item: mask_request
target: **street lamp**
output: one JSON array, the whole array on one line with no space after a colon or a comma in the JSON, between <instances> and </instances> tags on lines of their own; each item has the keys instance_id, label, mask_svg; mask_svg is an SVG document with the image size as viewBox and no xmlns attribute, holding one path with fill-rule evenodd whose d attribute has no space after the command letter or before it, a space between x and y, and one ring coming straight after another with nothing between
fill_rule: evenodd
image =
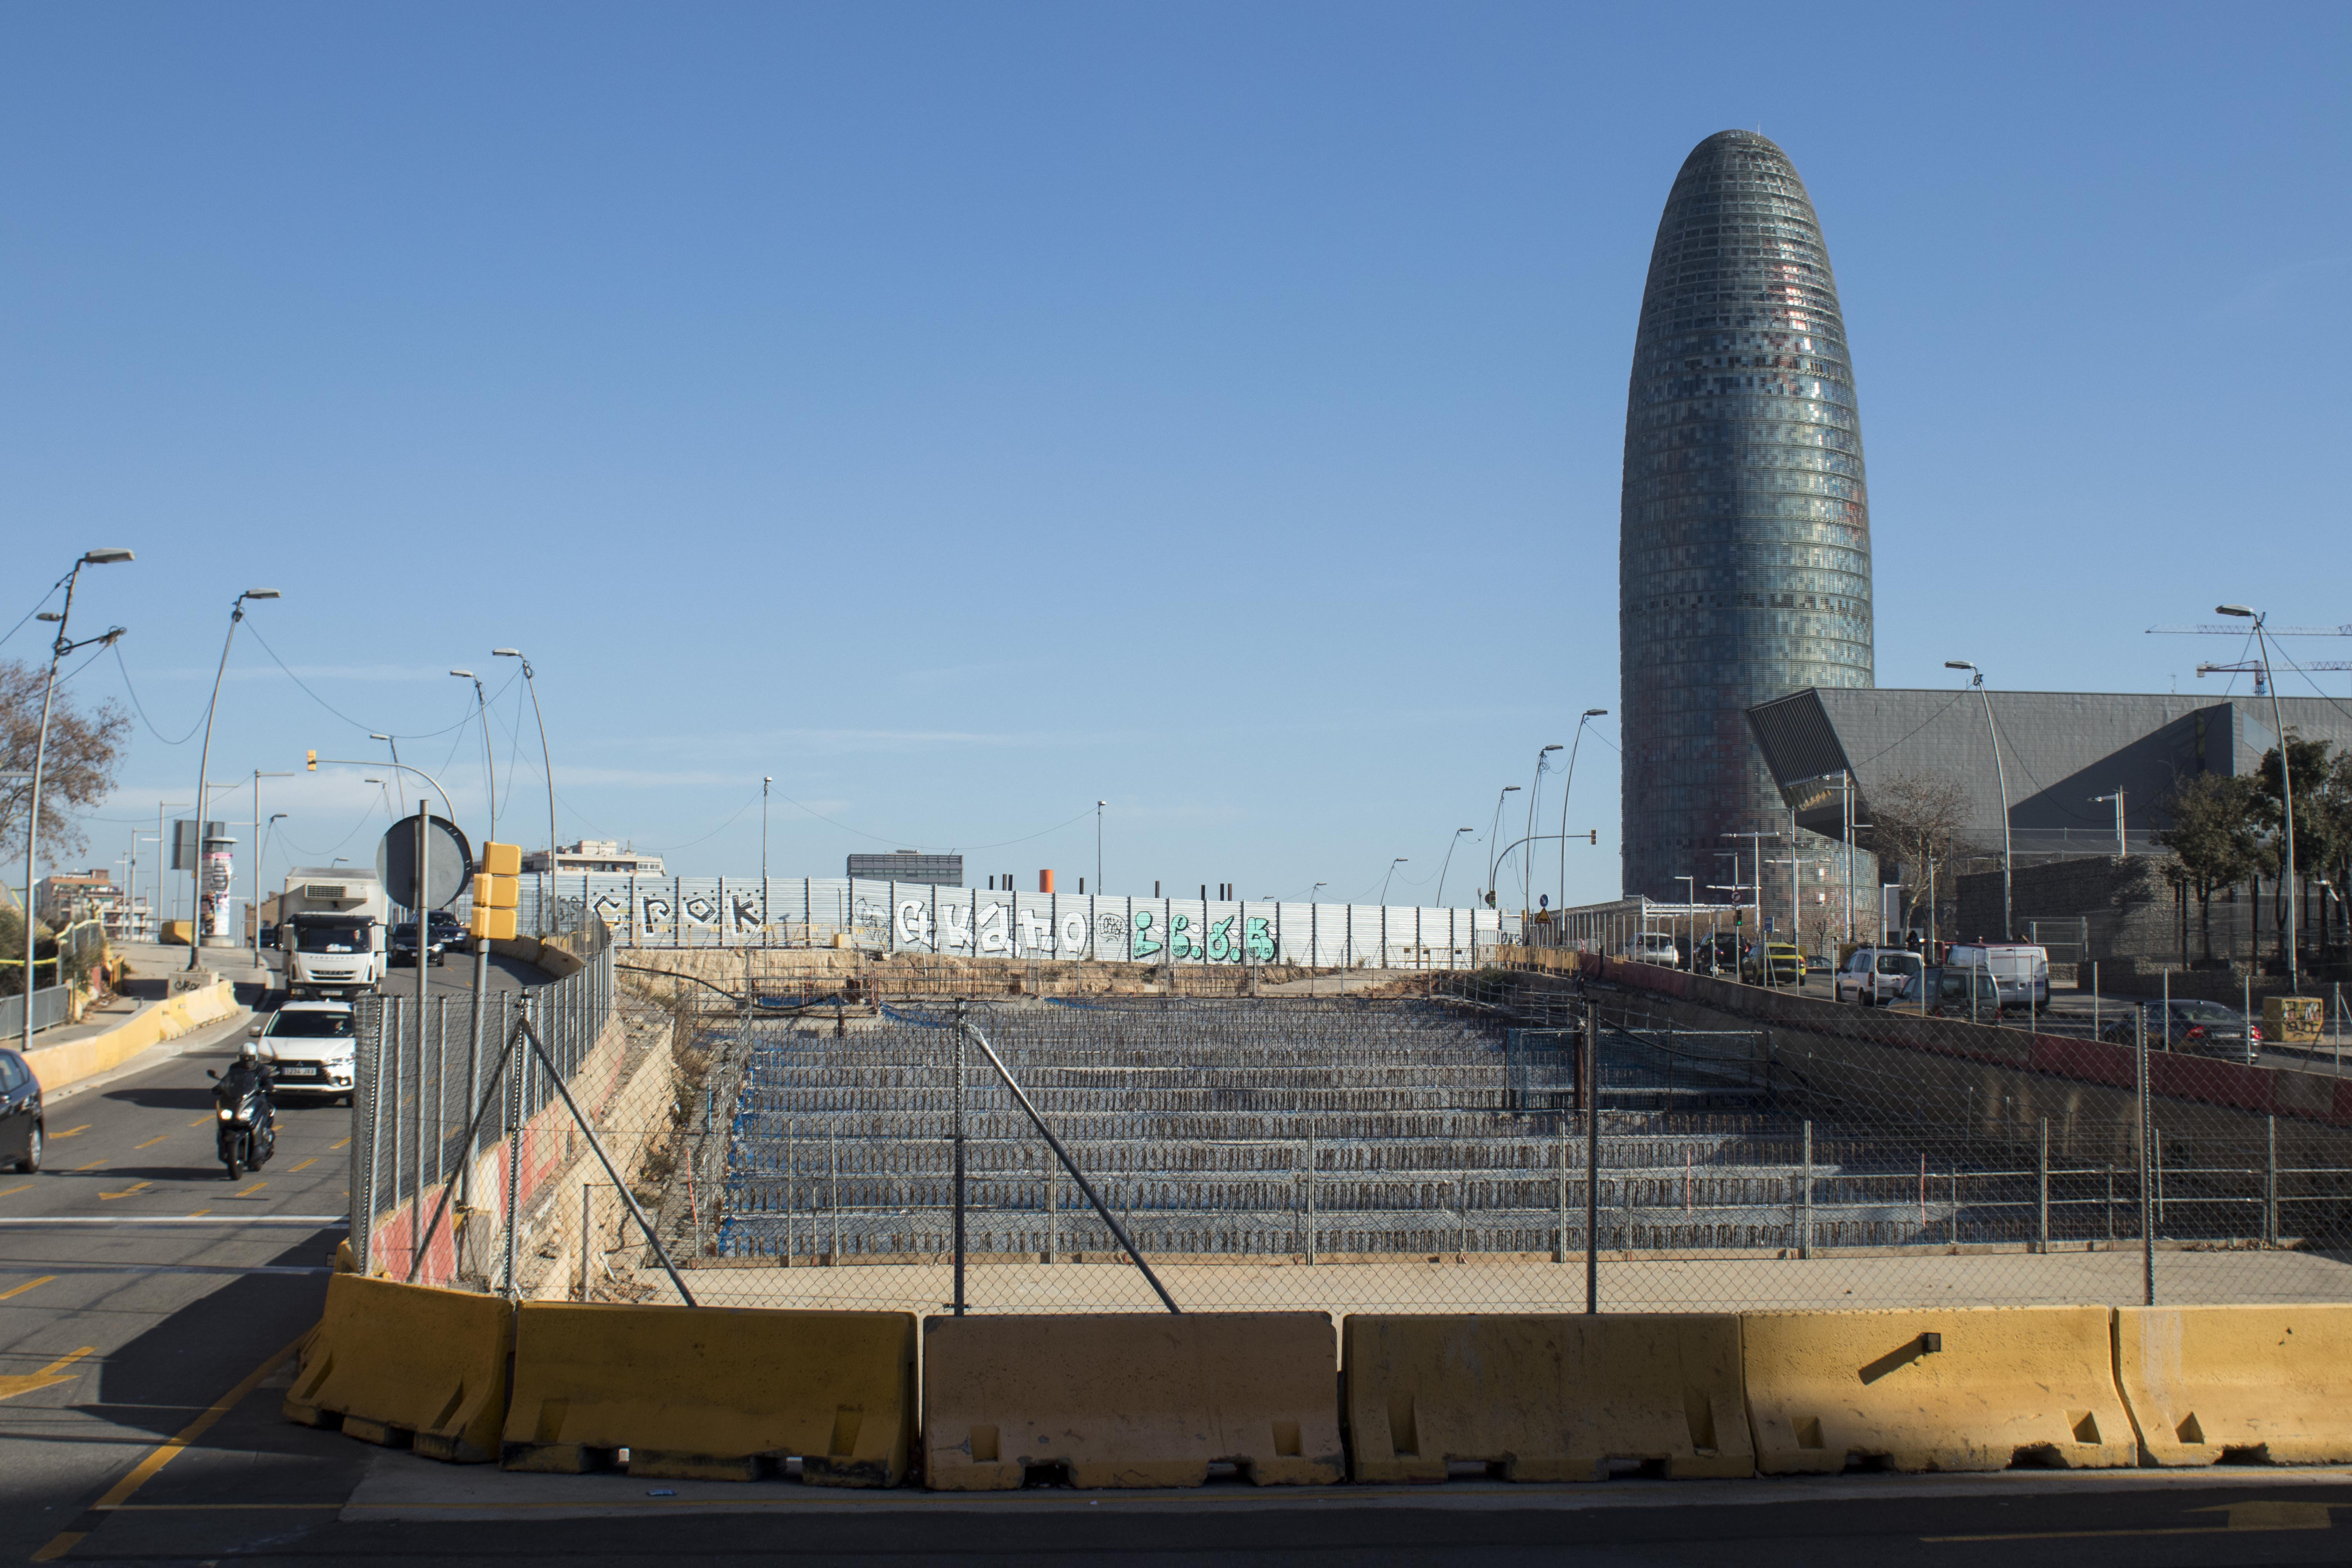
<instances>
[{"instance_id":1,"label":"street lamp","mask_svg":"<svg viewBox=\"0 0 2352 1568\"><path fill-rule=\"evenodd\" d=\"M1493 821L1490 825L1489 842L1490 846L1489 867L1483 891L1491 907L1496 894L1495 884L1496 866L1495 852L1498 841L1500 810L1503 804L1503 797L1512 792L1517 792L1520 787L1507 784L1500 790Z\"/></svg>"},{"instance_id":2,"label":"street lamp","mask_svg":"<svg viewBox=\"0 0 2352 1568\"><path fill-rule=\"evenodd\" d=\"M58 629L52 643L52 656L46 680L33 768L30 771L23 915L25 926L24 1009L21 1050L30 1052L37 987L34 891L37 846L47 737L59 661L79 648L93 643L110 644L123 635L124 628L115 625L98 637L77 643L70 639L68 623L79 571L85 566L126 562L134 559L130 549L107 548L86 551L60 580L65 590L63 607L53 617Z\"/></svg>"},{"instance_id":3,"label":"street lamp","mask_svg":"<svg viewBox=\"0 0 2352 1568\"><path fill-rule=\"evenodd\" d=\"M276 589L247 589L233 600L231 618L208 704L199 768L199 789L196 805L197 864L193 873L195 886L191 933L189 971L199 970L205 934L204 890L203 886L208 779L209 747L217 705L218 693L236 627L245 616L244 605L247 601L275 600L282 596Z\"/></svg>"},{"instance_id":4,"label":"street lamp","mask_svg":"<svg viewBox=\"0 0 2352 1568\"><path fill-rule=\"evenodd\" d=\"M2003 900L2002 938L2005 942L2011 939L2012 916L2012 871L2011 833L2005 776L2005 768L1981 669L1970 662L1947 660L1945 668L1971 672L1971 685L1979 694L1993 750L2001 805Z\"/></svg>"},{"instance_id":5,"label":"street lamp","mask_svg":"<svg viewBox=\"0 0 2352 1568\"><path fill-rule=\"evenodd\" d=\"M262 898L262 857L260 841L262 830L259 794L259 779L264 777L294 777L291 771L268 771L256 768L253 773L254 804L253 893L250 917L254 930L252 961L255 968L263 968L259 942L260 908ZM268 976L265 970L263 978L266 990ZM272 823L284 814L269 818Z\"/></svg>"},{"instance_id":6,"label":"street lamp","mask_svg":"<svg viewBox=\"0 0 2352 1568\"><path fill-rule=\"evenodd\" d=\"M1385 907L1390 877L1392 877L1394 865L1407 862L1408 857L1396 857L1390 865L1388 873L1384 877L1381 903Z\"/></svg>"},{"instance_id":7,"label":"street lamp","mask_svg":"<svg viewBox=\"0 0 2352 1568\"><path fill-rule=\"evenodd\" d=\"M515 658L519 660L532 703L534 715L542 746L542 763L547 783L549 801L549 832L547 871L549 890L553 890L557 851L554 785L543 716L536 695L534 667L521 650L509 647L492 649L493 656ZM761 918L765 919L765 890L763 882Z\"/></svg>"},{"instance_id":8,"label":"street lamp","mask_svg":"<svg viewBox=\"0 0 2352 1568\"><path fill-rule=\"evenodd\" d=\"M2114 794L2090 798L2091 803L2113 803L2116 809L2116 852L2118 858L2123 858L2127 854L2125 809L2126 792L2119 788Z\"/></svg>"},{"instance_id":9,"label":"street lamp","mask_svg":"<svg viewBox=\"0 0 2352 1568\"><path fill-rule=\"evenodd\" d=\"M368 740L383 740L388 747L393 747L393 771L400 771L400 740L393 740L390 736L380 736L374 731L367 731ZM409 808L407 798L404 795L395 798L401 811L393 811L393 816L402 816Z\"/></svg>"},{"instance_id":10,"label":"street lamp","mask_svg":"<svg viewBox=\"0 0 2352 1568\"><path fill-rule=\"evenodd\" d=\"M1527 836L1530 841L1534 836L1534 821L1539 802L1540 779L1546 768L1549 754L1565 748L1562 745L1556 743L1542 747L1538 752L1528 814ZM1532 849L1523 861L1522 910L1523 914L1531 901Z\"/></svg>"},{"instance_id":11,"label":"street lamp","mask_svg":"<svg viewBox=\"0 0 2352 1568\"><path fill-rule=\"evenodd\" d=\"M1096 893L1097 897L1103 895L1105 889L1103 874L1103 812L1108 801L1098 799L1096 803L1097 824L1097 869L1096 882Z\"/></svg>"},{"instance_id":12,"label":"street lamp","mask_svg":"<svg viewBox=\"0 0 2352 1568\"><path fill-rule=\"evenodd\" d=\"M1582 713L1570 751L1570 757L1564 786L1559 846L1559 895L1561 909L1565 909L1565 846L1568 835L1567 821L1577 755L1584 727L1595 717L1607 716L1607 709L1591 708Z\"/></svg>"},{"instance_id":13,"label":"street lamp","mask_svg":"<svg viewBox=\"0 0 2352 1568\"><path fill-rule=\"evenodd\" d=\"M2216 613L2252 620L2265 685L2269 687L2281 761L2283 816L2284 833L2281 882L2286 903L2286 950L2290 994L2299 995L2299 946L2297 931L2297 897L2294 811L2288 738L2284 724L2275 682L2271 674L2266 631L2266 614L2240 604L2217 605Z\"/></svg>"},{"instance_id":14,"label":"street lamp","mask_svg":"<svg viewBox=\"0 0 2352 1568\"><path fill-rule=\"evenodd\" d=\"M1456 830L1455 834L1450 839L1444 861L1442 864L1441 876L1437 892L1437 907L1444 907L1444 889L1447 871L1450 867L1450 858L1461 836L1473 832L1475 829L1469 827L1463 827Z\"/></svg>"},{"instance_id":15,"label":"street lamp","mask_svg":"<svg viewBox=\"0 0 2352 1568\"><path fill-rule=\"evenodd\" d=\"M769 873L768 843L769 798L772 779L772 776L763 776L761 798L762 815L761 821L761 901L763 927L765 924L766 890Z\"/></svg>"},{"instance_id":16,"label":"street lamp","mask_svg":"<svg viewBox=\"0 0 2352 1568\"><path fill-rule=\"evenodd\" d=\"M489 830L486 837L495 841L498 798L495 785L494 753L487 716L486 699L482 684L470 669L454 668L448 672L451 676L469 680L477 695L478 710L485 749L486 779L488 786Z\"/></svg>"}]
</instances>

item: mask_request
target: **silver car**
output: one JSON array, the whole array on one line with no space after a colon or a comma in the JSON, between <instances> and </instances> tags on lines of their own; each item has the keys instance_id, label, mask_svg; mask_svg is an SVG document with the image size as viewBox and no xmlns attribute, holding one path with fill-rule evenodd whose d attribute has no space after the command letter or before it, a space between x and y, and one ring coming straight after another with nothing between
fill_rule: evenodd
<instances>
[{"instance_id":1,"label":"silver car","mask_svg":"<svg viewBox=\"0 0 2352 1568\"><path fill-rule=\"evenodd\" d=\"M355 1055L353 1009L347 1002L289 1001L248 1031L257 1038L261 1060L270 1068L275 1096L312 1095L337 1097L348 1103L354 1090Z\"/></svg>"}]
</instances>

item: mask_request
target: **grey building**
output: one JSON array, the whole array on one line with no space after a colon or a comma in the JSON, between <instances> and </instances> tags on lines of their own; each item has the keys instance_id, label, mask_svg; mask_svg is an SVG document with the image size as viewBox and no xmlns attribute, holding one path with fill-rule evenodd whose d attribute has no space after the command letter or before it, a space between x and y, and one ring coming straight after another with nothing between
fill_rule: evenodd
<instances>
[{"instance_id":1,"label":"grey building","mask_svg":"<svg viewBox=\"0 0 2352 1568\"><path fill-rule=\"evenodd\" d=\"M1869 821L1872 793L1906 774L1948 780L1966 791L1964 838L1990 853L2000 847L2004 769L2012 848L2020 862L2068 854L2114 853L2114 808L2093 798L2124 791L2130 852L2150 852L2155 832L2168 825L2162 803L2175 782L2198 772L2250 775L2277 742L2269 697L1979 691L1972 689L1813 689L1756 706L1746 715L1760 758L1778 791L1783 829L1792 809L1800 828L1838 835L1843 809L1834 775L1851 771L1855 782L1858 821ZM2352 706L2322 698L2281 698L2284 723L2302 738L2352 747Z\"/></svg>"},{"instance_id":2,"label":"grey building","mask_svg":"<svg viewBox=\"0 0 2352 1568\"><path fill-rule=\"evenodd\" d=\"M961 854L925 854L908 849L887 853L853 853L847 856L846 875L852 879L882 880L955 887L963 886L963 863Z\"/></svg>"},{"instance_id":3,"label":"grey building","mask_svg":"<svg viewBox=\"0 0 2352 1568\"><path fill-rule=\"evenodd\" d=\"M1874 678L1868 506L1854 384L1830 257L1809 194L1786 154L1762 135L1733 130L1708 138L1690 152L1674 183L1654 244L1630 377L1621 514L1621 649L1624 893L1678 900L1685 874L1700 888L1725 882L1727 834L1786 829L1779 791L1748 740L1746 710L1803 687L1869 688Z\"/></svg>"}]
</instances>

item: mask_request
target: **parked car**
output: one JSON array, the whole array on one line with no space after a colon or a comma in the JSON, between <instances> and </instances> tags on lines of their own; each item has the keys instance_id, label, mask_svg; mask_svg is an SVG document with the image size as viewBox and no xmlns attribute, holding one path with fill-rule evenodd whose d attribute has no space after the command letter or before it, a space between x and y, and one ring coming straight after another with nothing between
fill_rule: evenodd
<instances>
[{"instance_id":1,"label":"parked car","mask_svg":"<svg viewBox=\"0 0 2352 1568\"><path fill-rule=\"evenodd\" d=\"M1804 962L1806 977L1809 980L1816 977L1831 975L1834 972L1834 966L1826 956L1819 954L1806 955Z\"/></svg>"},{"instance_id":2,"label":"parked car","mask_svg":"<svg viewBox=\"0 0 2352 1568\"><path fill-rule=\"evenodd\" d=\"M2047 948L2036 945L1962 943L1950 946L1945 959L1946 968L1981 969L1991 974L2000 987L2004 1002L2013 1006L2030 1005L2038 1009L2048 1008L2050 994Z\"/></svg>"},{"instance_id":3,"label":"parked car","mask_svg":"<svg viewBox=\"0 0 2352 1568\"><path fill-rule=\"evenodd\" d=\"M2114 1004L2121 1017L2108 1018L2106 1007L2102 1006L2100 1038L2112 1043L2133 1044L2137 1034L2135 1009L2144 1017L2150 1048L2250 1060L2264 1040L2259 1023L2252 1026L2241 1012L2219 1002L2182 998L2163 1002Z\"/></svg>"},{"instance_id":4,"label":"parked car","mask_svg":"<svg viewBox=\"0 0 2352 1568\"><path fill-rule=\"evenodd\" d=\"M348 1103L354 1089L355 1045L353 1009L344 1001L289 1001L248 1030L257 1040L259 1057L271 1070L274 1092L279 1097L300 1094L337 1097Z\"/></svg>"},{"instance_id":5,"label":"parked car","mask_svg":"<svg viewBox=\"0 0 2352 1568\"><path fill-rule=\"evenodd\" d=\"M37 1080L24 1058L12 1050L0 1049L0 1164L21 1173L39 1170L44 1151L45 1133L42 1092Z\"/></svg>"},{"instance_id":6,"label":"parked car","mask_svg":"<svg viewBox=\"0 0 2352 1568\"><path fill-rule=\"evenodd\" d=\"M1794 945L1783 942L1759 940L1751 945L1740 961L1740 978L1748 984L1797 987L1802 984L1805 961Z\"/></svg>"},{"instance_id":7,"label":"parked car","mask_svg":"<svg viewBox=\"0 0 2352 1568\"><path fill-rule=\"evenodd\" d=\"M1667 932L1643 932L1634 937L1626 956L1635 960L1668 967L1681 968L1683 962L1681 952L1675 937Z\"/></svg>"},{"instance_id":8,"label":"parked car","mask_svg":"<svg viewBox=\"0 0 2352 1568\"><path fill-rule=\"evenodd\" d=\"M2002 1021L2003 1009L1999 987L1992 976L1983 970L1964 970L1931 966L1906 978L1884 1005L1900 1011L1926 1012L1927 1016L1963 1018L1988 1024ZM1924 992L1928 1000L1923 1009L1919 999Z\"/></svg>"},{"instance_id":9,"label":"parked car","mask_svg":"<svg viewBox=\"0 0 2352 1568\"><path fill-rule=\"evenodd\" d=\"M1842 1001L1853 1000L1863 1006L1879 1005L1897 994L1908 979L1921 973L1926 966L1920 955L1902 948L1857 946L1833 976L1832 986L1834 999Z\"/></svg>"}]
</instances>

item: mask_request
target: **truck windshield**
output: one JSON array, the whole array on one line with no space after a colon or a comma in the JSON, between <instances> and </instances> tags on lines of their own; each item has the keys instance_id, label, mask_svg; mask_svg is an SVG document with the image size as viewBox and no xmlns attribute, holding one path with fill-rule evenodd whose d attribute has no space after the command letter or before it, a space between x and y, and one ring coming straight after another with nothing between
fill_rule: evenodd
<instances>
[{"instance_id":1,"label":"truck windshield","mask_svg":"<svg viewBox=\"0 0 2352 1568\"><path fill-rule=\"evenodd\" d=\"M297 917L294 925L297 951L314 953L347 953L368 950L370 920L347 918L321 919Z\"/></svg>"}]
</instances>

